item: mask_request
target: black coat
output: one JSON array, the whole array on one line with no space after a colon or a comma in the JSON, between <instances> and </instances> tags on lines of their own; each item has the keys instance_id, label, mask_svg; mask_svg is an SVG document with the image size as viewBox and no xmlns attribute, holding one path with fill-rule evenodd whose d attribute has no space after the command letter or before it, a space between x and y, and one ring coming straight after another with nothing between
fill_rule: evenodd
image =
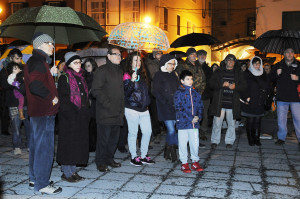
<instances>
[{"instance_id":1,"label":"black coat","mask_svg":"<svg viewBox=\"0 0 300 199\"><path fill-rule=\"evenodd\" d=\"M213 95L212 89L209 86L209 81L213 73L212 68L209 67L206 62L201 65L202 64L200 64L202 68L202 69L204 72L206 79L206 86L204 92L203 91L201 98L202 96L202 100L206 100L210 99Z\"/></svg>"},{"instance_id":2,"label":"black coat","mask_svg":"<svg viewBox=\"0 0 300 199\"><path fill-rule=\"evenodd\" d=\"M81 102L82 106L80 109L70 101L70 86L67 79L67 75L61 75L58 82L58 92L60 103L60 107L58 116L59 124L59 131L57 153L57 162L63 165L83 165L87 164L89 156L89 132L88 130L89 120L88 97L81 97ZM83 86L79 86L81 93L85 94ZM77 84L81 81L76 76Z\"/></svg>"},{"instance_id":3,"label":"black coat","mask_svg":"<svg viewBox=\"0 0 300 199\"><path fill-rule=\"evenodd\" d=\"M173 120L177 119L176 118L176 114L174 104L174 100L173 100L175 92L176 92L180 84L179 80L174 70L172 73L165 72L159 71L155 74L153 82L153 94L155 95L156 99L158 118L160 121Z\"/></svg>"},{"instance_id":4,"label":"black coat","mask_svg":"<svg viewBox=\"0 0 300 199\"><path fill-rule=\"evenodd\" d=\"M220 118L222 106L223 90L223 78L225 67L226 66L221 66L221 68L215 71L212 76L209 82L209 86L213 89L213 99L210 108L210 114ZM244 75L237 66L236 64L234 67L235 88L233 94L233 109L232 107L233 115L233 119L239 119L240 117L240 110L241 112L240 103L240 92L244 91L247 87L247 83L244 77Z\"/></svg>"},{"instance_id":5,"label":"black coat","mask_svg":"<svg viewBox=\"0 0 300 199\"><path fill-rule=\"evenodd\" d=\"M249 104L242 103L242 111L246 113L252 114L259 115L263 114L265 110L264 105L264 103L265 99L270 92L270 82L268 76L264 73L260 76L255 76L248 70L243 73L247 82L247 90L243 91L241 94L241 99L246 102L247 98L250 98ZM265 94L261 91L264 90Z\"/></svg>"},{"instance_id":6,"label":"black coat","mask_svg":"<svg viewBox=\"0 0 300 199\"><path fill-rule=\"evenodd\" d=\"M98 124L107 125L123 125L123 120L125 108L124 105L124 94L123 77L123 73L122 69L120 65L116 65L111 62L108 59L106 64L100 67L96 70L94 74L94 78L92 86L92 93L96 100L96 120Z\"/></svg>"},{"instance_id":7,"label":"black coat","mask_svg":"<svg viewBox=\"0 0 300 199\"><path fill-rule=\"evenodd\" d=\"M297 87L300 82L300 62L298 62L295 58L292 64L296 67L291 66L287 66L286 62L285 64L285 59L284 59L278 63L272 68L271 75L270 75L272 82L273 80L276 84L276 93L277 91L276 97L278 101L289 102L299 102L300 100L298 92ZM299 80L297 81L291 79L291 74L295 74L299 76ZM277 73L277 69L278 69L281 68L282 72L278 77Z\"/></svg>"}]
</instances>

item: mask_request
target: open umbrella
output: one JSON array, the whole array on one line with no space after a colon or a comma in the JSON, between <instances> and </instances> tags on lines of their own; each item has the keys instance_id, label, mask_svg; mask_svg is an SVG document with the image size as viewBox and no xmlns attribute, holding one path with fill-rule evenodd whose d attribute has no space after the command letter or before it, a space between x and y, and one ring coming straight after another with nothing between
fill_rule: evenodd
<instances>
[{"instance_id":1,"label":"open umbrella","mask_svg":"<svg viewBox=\"0 0 300 199\"><path fill-rule=\"evenodd\" d=\"M127 49L142 50L151 50L153 49L165 51L170 48L168 39L165 33L159 28L155 26L143 23L137 22L129 22L120 24L113 29L108 39L109 43L115 45L120 46Z\"/></svg>"},{"instance_id":2,"label":"open umbrella","mask_svg":"<svg viewBox=\"0 0 300 199\"><path fill-rule=\"evenodd\" d=\"M31 42L33 35L37 32L41 32L45 33L49 35L55 39L55 43L64 44L68 45L80 42L89 41L101 41L101 39L106 33L102 27L95 21L90 17L84 13L78 12L68 7L57 7L44 5L40 7L24 8L18 11L9 17L4 21L0 27L0 37L9 37L18 38L27 42Z\"/></svg>"},{"instance_id":3,"label":"open umbrella","mask_svg":"<svg viewBox=\"0 0 300 199\"><path fill-rule=\"evenodd\" d=\"M214 37L208 34L202 33L192 33L185 35L178 38L171 44L171 48L175 48L182 47L191 46L208 45L212 45L218 43L220 43L220 41Z\"/></svg>"},{"instance_id":4,"label":"open umbrella","mask_svg":"<svg viewBox=\"0 0 300 199\"><path fill-rule=\"evenodd\" d=\"M280 29L282 30L271 30L264 33L260 36L254 41L253 46L260 50L260 51L270 53L283 54L284 50L288 48L293 48L296 54L300 54L300 31L292 30L286 30Z\"/></svg>"}]
</instances>

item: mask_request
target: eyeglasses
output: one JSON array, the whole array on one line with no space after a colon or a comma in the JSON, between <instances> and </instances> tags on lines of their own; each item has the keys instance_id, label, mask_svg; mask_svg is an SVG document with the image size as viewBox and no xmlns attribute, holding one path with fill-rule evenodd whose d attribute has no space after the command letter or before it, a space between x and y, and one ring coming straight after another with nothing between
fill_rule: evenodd
<instances>
[{"instance_id":1,"label":"eyeglasses","mask_svg":"<svg viewBox=\"0 0 300 199\"><path fill-rule=\"evenodd\" d=\"M168 65L173 66L177 65L175 64L177 63L168 63Z\"/></svg>"},{"instance_id":2,"label":"eyeglasses","mask_svg":"<svg viewBox=\"0 0 300 199\"><path fill-rule=\"evenodd\" d=\"M77 62L73 62L73 64L77 65L82 63L79 61L75 61Z\"/></svg>"},{"instance_id":3,"label":"eyeglasses","mask_svg":"<svg viewBox=\"0 0 300 199\"><path fill-rule=\"evenodd\" d=\"M54 46L54 43L50 42L46 42L44 43L50 45Z\"/></svg>"},{"instance_id":4,"label":"eyeglasses","mask_svg":"<svg viewBox=\"0 0 300 199\"><path fill-rule=\"evenodd\" d=\"M121 56L121 54L119 53L111 53L111 55Z\"/></svg>"}]
</instances>

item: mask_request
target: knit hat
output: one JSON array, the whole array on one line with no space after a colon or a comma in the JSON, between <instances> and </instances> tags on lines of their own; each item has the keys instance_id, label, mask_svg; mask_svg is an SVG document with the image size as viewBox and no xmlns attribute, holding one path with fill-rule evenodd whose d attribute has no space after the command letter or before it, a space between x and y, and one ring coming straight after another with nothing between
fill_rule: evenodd
<instances>
[{"instance_id":1,"label":"knit hat","mask_svg":"<svg viewBox=\"0 0 300 199\"><path fill-rule=\"evenodd\" d=\"M163 52L158 50L154 50L152 51L153 57L154 59L158 53L162 53Z\"/></svg>"},{"instance_id":2,"label":"knit hat","mask_svg":"<svg viewBox=\"0 0 300 199\"><path fill-rule=\"evenodd\" d=\"M196 50L193 48L189 48L186 52L186 54L187 58L190 54L195 53L196 53Z\"/></svg>"},{"instance_id":3,"label":"knit hat","mask_svg":"<svg viewBox=\"0 0 300 199\"><path fill-rule=\"evenodd\" d=\"M197 56L204 55L206 56L207 54L208 53L204 50L201 50L197 51Z\"/></svg>"},{"instance_id":4,"label":"knit hat","mask_svg":"<svg viewBox=\"0 0 300 199\"><path fill-rule=\"evenodd\" d=\"M73 61L77 59L80 59L81 61L81 58L77 53L73 52L69 52L67 53L66 53L64 57L65 59L65 65L68 66L69 66L69 64Z\"/></svg>"},{"instance_id":5,"label":"knit hat","mask_svg":"<svg viewBox=\"0 0 300 199\"><path fill-rule=\"evenodd\" d=\"M167 66L169 65L167 65L169 61L174 60L175 60L175 66L174 70L176 69L178 61L177 63L177 61L174 56L173 56L169 54L166 54L162 55L162 56L159 63L161 68L161 71L166 72L167 72Z\"/></svg>"},{"instance_id":6,"label":"knit hat","mask_svg":"<svg viewBox=\"0 0 300 199\"><path fill-rule=\"evenodd\" d=\"M229 59L230 60L236 61L236 57L232 54L228 54L225 58L225 61L226 65Z\"/></svg>"},{"instance_id":7,"label":"knit hat","mask_svg":"<svg viewBox=\"0 0 300 199\"><path fill-rule=\"evenodd\" d=\"M32 37L33 48L36 49L42 45L44 43L49 42L54 43L54 40L47 34L45 34L41 32L38 32L34 34L33 39Z\"/></svg>"}]
</instances>

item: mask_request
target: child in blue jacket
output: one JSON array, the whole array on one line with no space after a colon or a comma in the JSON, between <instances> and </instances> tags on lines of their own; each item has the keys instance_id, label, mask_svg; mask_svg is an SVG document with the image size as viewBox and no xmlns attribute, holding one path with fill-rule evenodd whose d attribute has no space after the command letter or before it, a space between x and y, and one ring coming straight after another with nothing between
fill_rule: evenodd
<instances>
[{"instance_id":1,"label":"child in blue jacket","mask_svg":"<svg viewBox=\"0 0 300 199\"><path fill-rule=\"evenodd\" d=\"M182 162L181 169L184 173L191 173L191 169L198 171L204 171L199 164L199 158L198 154L199 146L199 134L200 122L202 118L203 108L203 104L201 98L201 96L195 89L192 85L193 81L192 73L188 70L184 70L180 75L180 80L182 84L176 92L174 96L174 101L176 113L176 124L178 131L179 155L180 161ZM187 160L188 155L187 144L189 142L190 149L192 162L190 170Z\"/></svg>"}]
</instances>

